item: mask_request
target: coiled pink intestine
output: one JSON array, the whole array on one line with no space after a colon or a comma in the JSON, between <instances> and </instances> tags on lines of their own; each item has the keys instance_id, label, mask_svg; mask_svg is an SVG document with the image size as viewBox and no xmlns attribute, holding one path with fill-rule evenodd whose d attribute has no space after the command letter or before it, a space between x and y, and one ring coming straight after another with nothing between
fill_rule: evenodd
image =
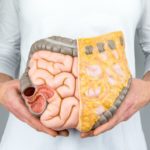
<instances>
[{"instance_id":1,"label":"coiled pink intestine","mask_svg":"<svg viewBox=\"0 0 150 150\"><path fill-rule=\"evenodd\" d=\"M40 105L45 105L45 103L41 103L45 98L48 104L46 108L42 114L40 118L41 122L47 127L57 130L60 130L68 128L76 128L77 124L78 124L79 114L79 103L78 82L78 61L76 57L72 57L68 55L64 55L62 54L45 51L39 51L35 53L34 53L31 59L29 64L29 68L30 68L28 73L30 78L32 82L37 88L37 89L43 85L43 90L46 89L50 91L54 93L50 95L45 94L42 98L42 94L38 99ZM27 97L26 98L26 101L28 101L28 104L31 98ZM39 91L36 93L35 91L36 95L44 93ZM34 96L34 104L36 104L37 100ZM38 104L36 108L38 111Z\"/></svg>"}]
</instances>

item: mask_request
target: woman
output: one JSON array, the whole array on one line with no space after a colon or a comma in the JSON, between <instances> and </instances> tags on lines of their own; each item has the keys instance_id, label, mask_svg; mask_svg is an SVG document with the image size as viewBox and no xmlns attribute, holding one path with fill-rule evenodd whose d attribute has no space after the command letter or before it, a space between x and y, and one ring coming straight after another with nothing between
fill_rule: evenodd
<instances>
[{"instance_id":1,"label":"woman","mask_svg":"<svg viewBox=\"0 0 150 150\"><path fill-rule=\"evenodd\" d=\"M110 149L117 150L147 150L146 146L138 110L150 102L149 86L150 87L150 34L150 0L115 0L111 1L107 0L75 0L77 1L69 0L56 1L48 0L1 0L0 21L0 73L0 103L11 112L7 124L0 146L0 150L24 150L28 149L35 150L67 150L78 150L82 149L89 150L95 149L110 150ZM69 130L70 134L67 138L58 135L67 136L69 131L61 131L57 132L45 127L27 111L21 100L20 93L19 81L13 79L16 77L20 77L24 71L30 48L33 42L39 39L54 35L58 35L73 38L94 36L114 31L121 30L125 36L126 52L127 58L133 77L135 77L134 46L134 40L135 32L138 31L141 45L146 57L145 70L143 79L132 79L131 88L124 102L118 110L114 117L107 123L93 131L86 134L81 133L81 137L87 137L92 136L92 138L81 139L77 131L71 129ZM16 76L18 72L20 76ZM56 138L51 137L56 135Z\"/></svg>"}]
</instances>

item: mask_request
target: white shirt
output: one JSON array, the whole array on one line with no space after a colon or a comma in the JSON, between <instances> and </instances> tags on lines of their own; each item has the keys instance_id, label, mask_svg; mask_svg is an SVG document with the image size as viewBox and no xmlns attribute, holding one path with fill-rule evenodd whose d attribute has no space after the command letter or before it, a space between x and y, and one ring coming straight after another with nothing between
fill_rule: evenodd
<instances>
[{"instance_id":1,"label":"white shirt","mask_svg":"<svg viewBox=\"0 0 150 150\"><path fill-rule=\"evenodd\" d=\"M0 0L0 72L8 74L16 78L19 71L19 78L24 71L31 45L37 40L54 35L58 35L73 38L96 36L101 34L121 30L125 36L125 50L130 69L133 77L135 77L135 65L134 42L135 33L137 30L139 34L140 44L145 54L145 74L150 68L150 0L60 0ZM138 112L127 121L121 123L108 132L92 138L81 139L78 132L74 130L70 130L70 136L66 138L64 137L58 137L54 138L42 133L40 133L20 121L11 114L10 115L7 124L0 146L0 150L76 150L132 150L146 150L145 137L144 139L139 112Z\"/></svg>"}]
</instances>

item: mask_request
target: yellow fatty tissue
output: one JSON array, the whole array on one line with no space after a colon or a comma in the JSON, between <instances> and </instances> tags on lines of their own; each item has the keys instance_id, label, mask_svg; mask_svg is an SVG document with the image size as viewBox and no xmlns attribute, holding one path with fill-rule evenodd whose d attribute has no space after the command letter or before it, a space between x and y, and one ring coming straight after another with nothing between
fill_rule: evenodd
<instances>
[{"instance_id":1,"label":"yellow fatty tissue","mask_svg":"<svg viewBox=\"0 0 150 150\"><path fill-rule=\"evenodd\" d=\"M130 78L130 71L128 67L127 61L124 48L123 38L123 33L120 31L115 32L95 37L89 38L80 38L77 40L78 48L79 81L80 108L78 129L83 132L89 131L100 117L101 116L97 113L97 109L101 106L107 111L113 104L118 95L122 88L126 86L129 78ZM105 51L100 52L98 47L98 43L101 43L101 47ZM118 73L117 70L122 70ZM112 48L110 47L112 43ZM91 94L93 96L88 96ZM110 46L109 44L110 41Z\"/></svg>"}]
</instances>

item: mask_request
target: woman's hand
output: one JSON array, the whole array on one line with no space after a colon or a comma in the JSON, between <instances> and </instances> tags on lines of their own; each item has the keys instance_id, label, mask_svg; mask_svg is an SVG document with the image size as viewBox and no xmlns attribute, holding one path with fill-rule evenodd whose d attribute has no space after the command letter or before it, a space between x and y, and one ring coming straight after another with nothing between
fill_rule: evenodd
<instances>
[{"instance_id":1,"label":"woman's hand","mask_svg":"<svg viewBox=\"0 0 150 150\"><path fill-rule=\"evenodd\" d=\"M81 137L95 136L107 131L111 129L121 122L124 121L128 120L131 116L141 108L146 105L150 102L150 81L146 81L139 79L132 79L131 86L129 91L126 97L120 107L116 112L112 118L106 123L100 126L94 130L86 133L81 133Z\"/></svg>"},{"instance_id":2,"label":"woman's hand","mask_svg":"<svg viewBox=\"0 0 150 150\"><path fill-rule=\"evenodd\" d=\"M1 83L0 84L0 102L6 109L12 113L19 119L24 122L28 124L32 127L38 131L44 132L54 137L58 135L67 136L69 134L67 130L61 131L58 132L51 129L47 128L43 125L41 123L38 119L31 115L31 114L25 106L25 105L22 100L20 91L20 87L19 80L12 80Z\"/></svg>"}]
</instances>

